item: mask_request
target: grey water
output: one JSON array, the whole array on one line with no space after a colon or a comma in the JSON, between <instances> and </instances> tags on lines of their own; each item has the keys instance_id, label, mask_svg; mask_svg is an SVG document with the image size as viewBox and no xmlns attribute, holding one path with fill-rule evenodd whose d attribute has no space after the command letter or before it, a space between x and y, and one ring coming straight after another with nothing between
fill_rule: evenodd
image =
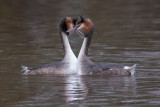
<instances>
[{"instance_id":1,"label":"grey water","mask_svg":"<svg viewBox=\"0 0 160 107\"><path fill-rule=\"evenodd\" d=\"M160 106L160 0L119 0L115 1L109 0L32 0L1 0L0 3L0 107L51 107L56 106L67 107L78 107L117 106L121 107L140 106ZM63 60L64 53L58 29L58 24L61 18L68 16L77 17L82 15L88 17L92 20L95 25L95 30L89 52L89 56L93 62L101 62L118 63L128 65L138 64L137 65L135 76L88 76L68 75L64 76L48 75L22 75L21 68L22 65L33 67L58 61ZM74 52L77 56L82 43L82 39L75 36L70 36L69 38Z\"/></svg>"}]
</instances>

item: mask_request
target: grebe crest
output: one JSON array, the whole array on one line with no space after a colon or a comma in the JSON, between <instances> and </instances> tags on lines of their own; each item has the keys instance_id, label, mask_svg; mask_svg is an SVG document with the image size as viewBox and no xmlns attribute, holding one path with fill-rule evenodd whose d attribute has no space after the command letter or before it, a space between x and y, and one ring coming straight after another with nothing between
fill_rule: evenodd
<instances>
[{"instance_id":1,"label":"grebe crest","mask_svg":"<svg viewBox=\"0 0 160 107\"><path fill-rule=\"evenodd\" d=\"M77 23L75 27L77 29L75 29L79 36L83 37L87 37L92 36L92 35L94 31L94 25L92 21L91 20L91 19L83 17L82 15L80 18L81 20L78 22Z\"/></svg>"}]
</instances>

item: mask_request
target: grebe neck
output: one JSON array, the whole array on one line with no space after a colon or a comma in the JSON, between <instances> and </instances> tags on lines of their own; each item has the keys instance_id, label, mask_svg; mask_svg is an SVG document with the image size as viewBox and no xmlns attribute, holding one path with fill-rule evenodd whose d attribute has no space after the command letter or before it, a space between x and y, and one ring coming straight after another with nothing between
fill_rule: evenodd
<instances>
[{"instance_id":1,"label":"grebe neck","mask_svg":"<svg viewBox=\"0 0 160 107\"><path fill-rule=\"evenodd\" d=\"M88 50L91 40L91 38L84 38L84 40L79 53L78 58L79 59L84 58L82 57L87 57L88 55Z\"/></svg>"},{"instance_id":2,"label":"grebe neck","mask_svg":"<svg viewBox=\"0 0 160 107\"><path fill-rule=\"evenodd\" d=\"M78 73L79 75L83 75L84 73L84 66L90 65L92 62L89 58L88 55L88 50L90 43L91 39L89 38L84 38L84 40L81 47L78 57L78 61L77 65Z\"/></svg>"},{"instance_id":3,"label":"grebe neck","mask_svg":"<svg viewBox=\"0 0 160 107\"><path fill-rule=\"evenodd\" d=\"M61 32L61 36L62 40L65 53L64 59L65 61L69 61L73 60L76 61L77 59L72 50L67 36L65 33Z\"/></svg>"}]
</instances>

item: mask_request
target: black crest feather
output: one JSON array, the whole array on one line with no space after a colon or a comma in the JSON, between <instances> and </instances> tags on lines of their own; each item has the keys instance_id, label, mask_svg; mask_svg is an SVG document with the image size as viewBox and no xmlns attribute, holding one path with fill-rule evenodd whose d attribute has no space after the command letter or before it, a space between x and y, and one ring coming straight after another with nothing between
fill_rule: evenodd
<instances>
[{"instance_id":1,"label":"black crest feather","mask_svg":"<svg viewBox=\"0 0 160 107\"><path fill-rule=\"evenodd\" d=\"M77 18L73 18L73 23L75 26L78 19Z\"/></svg>"},{"instance_id":2,"label":"black crest feather","mask_svg":"<svg viewBox=\"0 0 160 107\"><path fill-rule=\"evenodd\" d=\"M80 21L77 22L76 25L82 23L86 20L86 17L82 16L80 16Z\"/></svg>"},{"instance_id":3,"label":"black crest feather","mask_svg":"<svg viewBox=\"0 0 160 107\"><path fill-rule=\"evenodd\" d=\"M59 27L60 31L66 32L67 30L67 26L65 20L66 20L66 16L65 18L62 18L59 24Z\"/></svg>"}]
</instances>

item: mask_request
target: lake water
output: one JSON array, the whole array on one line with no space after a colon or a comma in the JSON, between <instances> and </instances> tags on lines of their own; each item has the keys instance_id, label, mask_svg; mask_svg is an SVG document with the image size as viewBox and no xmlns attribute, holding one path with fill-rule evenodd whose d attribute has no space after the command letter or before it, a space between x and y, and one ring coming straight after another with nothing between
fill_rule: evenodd
<instances>
[{"instance_id":1,"label":"lake water","mask_svg":"<svg viewBox=\"0 0 160 107\"><path fill-rule=\"evenodd\" d=\"M0 3L0 107L51 107L56 106L67 107L93 107L102 106L100 107L111 106L127 107L134 106L160 106L160 2L157 0L121 0L117 1L105 0L60 0L62 1L56 0L34 0L30 1L24 0L16 0L12 1L8 0L1 0ZM123 76L119 77L103 76L81 76L73 75L67 76L45 75L34 75L30 76L22 75L21 68L22 65L26 65L32 67L54 62L59 61L63 59L64 53L58 29L58 24L61 18L68 16L77 17L81 15L91 18L95 25L95 30L89 52L89 56L93 62L100 62L119 63L129 65L137 64L136 72L135 76ZM80 47L82 43L82 39L77 37L69 37L73 49L76 55L78 55Z\"/></svg>"}]
</instances>

